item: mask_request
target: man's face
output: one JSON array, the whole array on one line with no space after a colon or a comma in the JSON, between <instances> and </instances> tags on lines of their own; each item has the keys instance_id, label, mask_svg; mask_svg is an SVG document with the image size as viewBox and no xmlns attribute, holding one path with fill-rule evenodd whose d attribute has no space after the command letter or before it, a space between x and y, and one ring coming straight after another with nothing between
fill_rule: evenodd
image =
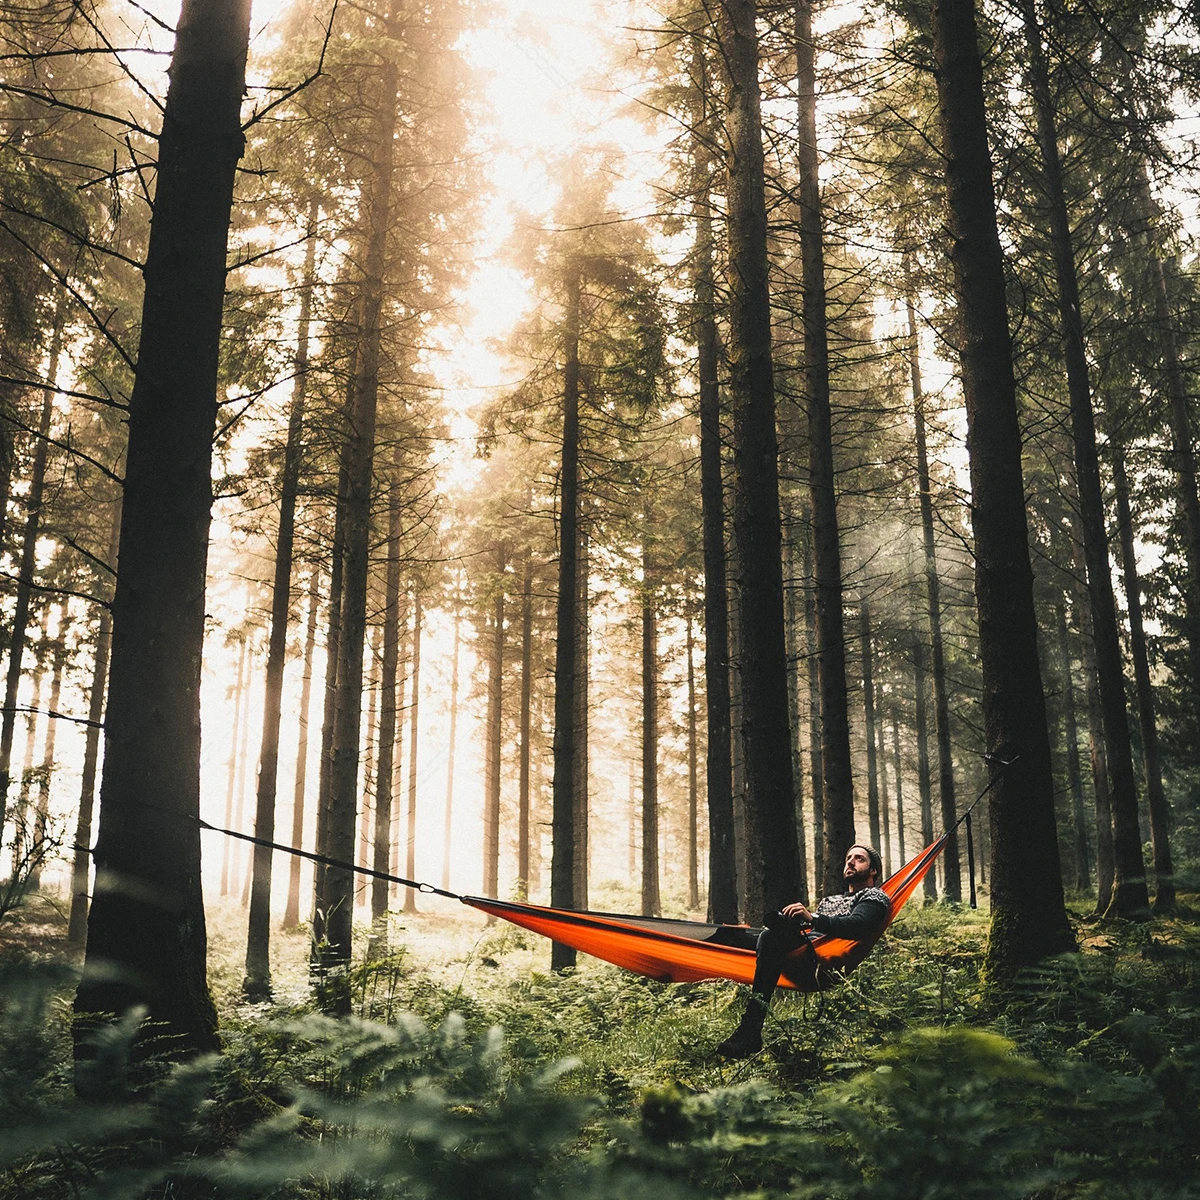
<instances>
[{"instance_id":1,"label":"man's face","mask_svg":"<svg viewBox=\"0 0 1200 1200\"><path fill-rule=\"evenodd\" d=\"M852 846L846 855L843 874L848 885L855 888L869 886L873 883L873 873L869 856L864 848L857 846Z\"/></svg>"}]
</instances>

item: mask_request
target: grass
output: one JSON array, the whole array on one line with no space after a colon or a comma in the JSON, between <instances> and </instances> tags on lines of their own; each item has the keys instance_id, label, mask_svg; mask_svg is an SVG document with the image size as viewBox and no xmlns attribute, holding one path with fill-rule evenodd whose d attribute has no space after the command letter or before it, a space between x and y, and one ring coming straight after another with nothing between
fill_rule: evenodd
<instances>
[{"instance_id":1,"label":"grass","mask_svg":"<svg viewBox=\"0 0 1200 1200\"><path fill-rule=\"evenodd\" d=\"M737 1018L744 998L732 983L662 985L589 960L564 977L550 974L547 942L449 902L426 903L422 914L393 917L389 951L357 967L354 1020L328 1023L308 1009L305 930L273 935L274 1004L249 1006L240 999L245 913L231 905L210 913L211 984L222 1016L225 1056L180 1072L164 1068L152 1101L100 1115L72 1105L69 1090L69 960L63 956L61 907L37 897L4 927L0 958L8 970L0 1044L0 1083L19 1128L53 1131L27 1142L0 1134L0 1198L81 1194L126 1196L249 1195L323 1198L478 1195L483 1178L493 1194L643 1195L934 1196L1194 1196L1200 1138L1200 932L1192 908L1146 926L1079 921L1080 952L1026 973L1001 1006L983 998L978 974L987 932L985 914L939 906L907 909L865 965L836 990L817 996L783 993L772 1007L763 1053L748 1061L725 1064L713 1051ZM113 1174L123 1145L158 1146L137 1156L140 1174ZM43 964L40 989L22 992L17 964Z\"/></svg>"}]
</instances>

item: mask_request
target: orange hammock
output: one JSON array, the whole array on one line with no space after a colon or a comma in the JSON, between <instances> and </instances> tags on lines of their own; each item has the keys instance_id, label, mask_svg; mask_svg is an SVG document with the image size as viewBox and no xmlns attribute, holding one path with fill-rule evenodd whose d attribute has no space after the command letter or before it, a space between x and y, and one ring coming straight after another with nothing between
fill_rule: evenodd
<instances>
[{"instance_id":1,"label":"orange hammock","mask_svg":"<svg viewBox=\"0 0 1200 1200\"><path fill-rule=\"evenodd\" d=\"M748 926L722 926L682 920L564 910L523 903L468 896L232 830L220 828L200 819L200 828L347 871L394 882L424 893L452 898L585 953L663 982L690 982L720 977L751 985L755 966L755 950L738 945L721 944L723 930L750 941ZM874 936L858 941L818 934L808 934L803 945L785 960L778 986L804 991L820 990L862 962L929 871L950 835L946 832L880 886L892 900L886 923ZM972 856L969 812L990 788L991 782L954 826L967 821L968 857ZM972 869L972 903L974 907L974 886Z\"/></svg>"},{"instance_id":2,"label":"orange hammock","mask_svg":"<svg viewBox=\"0 0 1200 1200\"><path fill-rule=\"evenodd\" d=\"M722 978L749 985L754 980L755 950L711 941L724 929L747 930L746 926L727 927L690 921L571 911L470 896L459 896L464 903L590 955L663 982L684 982ZM810 935L803 946L787 958L778 985L809 992L828 985L830 972L846 973L863 961L930 869L949 836L944 834L880 886L892 901L886 923L873 937L857 941L817 934Z\"/></svg>"}]
</instances>

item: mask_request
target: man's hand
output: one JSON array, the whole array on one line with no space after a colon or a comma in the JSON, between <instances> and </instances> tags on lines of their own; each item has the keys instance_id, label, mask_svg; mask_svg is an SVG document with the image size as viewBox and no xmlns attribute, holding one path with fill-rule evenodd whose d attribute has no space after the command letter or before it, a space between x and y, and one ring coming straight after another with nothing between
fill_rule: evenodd
<instances>
[{"instance_id":1,"label":"man's hand","mask_svg":"<svg viewBox=\"0 0 1200 1200\"><path fill-rule=\"evenodd\" d=\"M811 924L812 919L812 915L803 903L797 902L786 906L781 910L784 916L791 918L802 918Z\"/></svg>"}]
</instances>

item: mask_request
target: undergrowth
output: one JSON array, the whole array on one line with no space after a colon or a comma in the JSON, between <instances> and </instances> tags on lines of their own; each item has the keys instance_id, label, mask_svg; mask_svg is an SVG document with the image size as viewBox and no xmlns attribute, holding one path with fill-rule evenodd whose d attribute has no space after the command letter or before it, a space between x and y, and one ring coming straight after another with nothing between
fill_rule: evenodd
<instances>
[{"instance_id":1,"label":"undergrowth","mask_svg":"<svg viewBox=\"0 0 1200 1200\"><path fill-rule=\"evenodd\" d=\"M291 1200L490 1197L692 1197L919 1198L1198 1197L1197 1152L1200 1147L1200 931L1189 920L1084 928L1082 951L1027 973L1002 1007L985 1007L977 974L987 927L975 914L939 907L907 913L867 964L838 989L819 996L782 996L773 1007L762 1055L726 1065L713 1052L741 1010L739 988L724 984L662 985L597 965L561 977L526 969L529 935L496 927L486 930L454 970L428 971L403 952L360 964L352 1018L332 1021L296 1003L254 1008L226 1003L221 1056L127 1069L137 1014L107 1032L99 1060L109 1082L104 1104L77 1102L72 1092L69 1015L73 970L45 955L0 955L0 1200L270 1197Z\"/></svg>"}]
</instances>

